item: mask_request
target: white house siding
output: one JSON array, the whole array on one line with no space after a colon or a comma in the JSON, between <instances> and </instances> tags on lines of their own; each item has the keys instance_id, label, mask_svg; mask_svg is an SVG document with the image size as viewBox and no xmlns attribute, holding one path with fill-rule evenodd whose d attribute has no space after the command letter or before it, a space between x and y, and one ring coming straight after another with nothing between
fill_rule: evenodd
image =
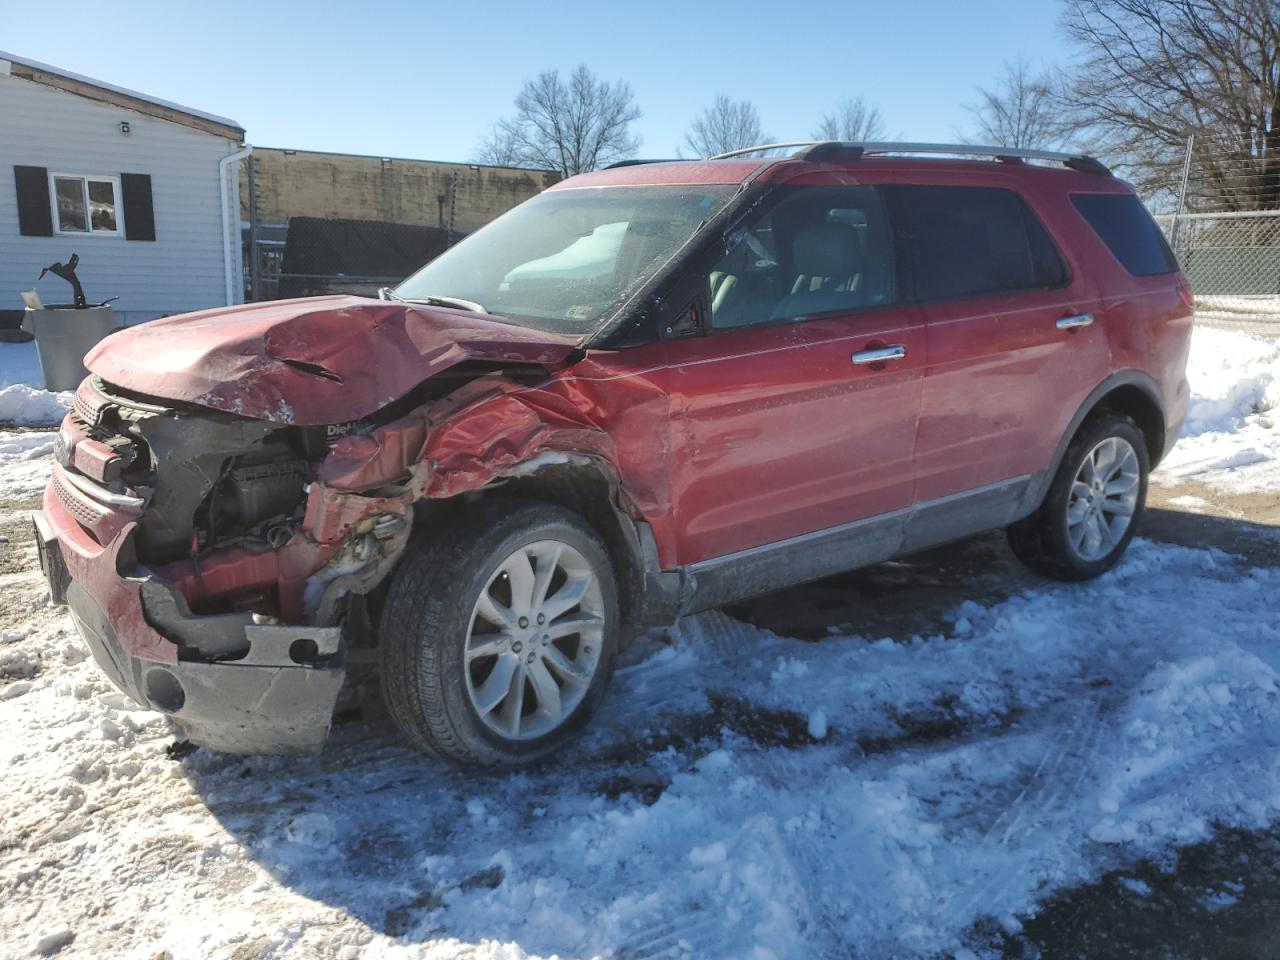
<instances>
[{"instance_id":1,"label":"white house siding","mask_svg":"<svg viewBox=\"0 0 1280 960\"><path fill-rule=\"evenodd\" d=\"M41 267L80 254L78 273L90 302L118 295L115 306L127 324L226 303L218 160L237 149L235 141L12 76L0 76L0 310L23 308L20 291L36 288L47 303L69 301L69 285L50 274L36 284ZM19 229L13 165L41 166L52 172L90 175L149 174L151 179L156 241L132 241L116 236L74 235L22 236ZM238 170L229 175L230 209L238 211ZM122 120L131 126L128 136L119 132ZM238 217L231 224L238 234ZM239 270L238 245L234 261Z\"/></svg>"}]
</instances>

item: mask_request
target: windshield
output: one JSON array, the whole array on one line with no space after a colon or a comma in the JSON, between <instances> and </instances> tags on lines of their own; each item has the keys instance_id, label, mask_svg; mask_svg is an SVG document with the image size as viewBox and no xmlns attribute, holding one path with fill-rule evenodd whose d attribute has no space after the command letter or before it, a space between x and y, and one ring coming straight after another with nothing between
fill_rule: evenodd
<instances>
[{"instance_id":1,"label":"windshield","mask_svg":"<svg viewBox=\"0 0 1280 960\"><path fill-rule=\"evenodd\" d=\"M480 308L513 323L555 333L577 336L588 334L662 267L699 226L717 213L737 189L731 185L680 185L549 190L511 210L422 268L392 292L395 297Z\"/></svg>"}]
</instances>

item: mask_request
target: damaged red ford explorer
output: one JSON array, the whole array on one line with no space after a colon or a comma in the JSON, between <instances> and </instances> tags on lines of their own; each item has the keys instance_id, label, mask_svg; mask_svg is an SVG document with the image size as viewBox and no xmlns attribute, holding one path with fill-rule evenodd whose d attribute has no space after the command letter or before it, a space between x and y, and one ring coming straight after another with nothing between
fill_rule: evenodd
<instances>
[{"instance_id":1,"label":"damaged red ford explorer","mask_svg":"<svg viewBox=\"0 0 1280 960\"><path fill-rule=\"evenodd\" d=\"M335 296L204 311L116 333L98 346L59 436L56 465L35 524L46 576L105 672L129 696L171 716L197 744L246 753L320 748L353 650L375 647L389 711L415 746L465 765L510 765L544 756L581 728L603 697L621 644L634 632L688 613L1003 526L1017 555L1038 571L1069 580L1097 576L1119 560L1144 504L1148 472L1174 442L1188 401L1184 372L1192 318L1190 290L1164 240L1130 188L1090 157L973 147L812 143L790 156L624 165L566 180L467 238L379 300Z\"/></svg>"}]
</instances>

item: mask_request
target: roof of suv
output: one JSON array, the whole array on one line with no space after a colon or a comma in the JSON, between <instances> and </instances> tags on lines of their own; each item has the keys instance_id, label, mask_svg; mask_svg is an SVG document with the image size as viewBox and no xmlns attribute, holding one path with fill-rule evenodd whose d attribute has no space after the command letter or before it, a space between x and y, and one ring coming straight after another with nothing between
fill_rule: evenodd
<instances>
[{"instance_id":1,"label":"roof of suv","mask_svg":"<svg viewBox=\"0 0 1280 960\"><path fill-rule=\"evenodd\" d=\"M948 172L990 172L994 166L1023 175L1075 176L1092 184L1095 188L1107 183L1123 188L1102 163L1086 155L985 146L901 143L848 143L832 141L757 146L706 160L626 161L608 168L568 178L549 189L674 184L737 184L757 176L761 181L786 180L806 171L836 168L853 169L863 173L912 170L936 172L942 164ZM789 156L752 157L748 154L799 146L803 148Z\"/></svg>"}]
</instances>

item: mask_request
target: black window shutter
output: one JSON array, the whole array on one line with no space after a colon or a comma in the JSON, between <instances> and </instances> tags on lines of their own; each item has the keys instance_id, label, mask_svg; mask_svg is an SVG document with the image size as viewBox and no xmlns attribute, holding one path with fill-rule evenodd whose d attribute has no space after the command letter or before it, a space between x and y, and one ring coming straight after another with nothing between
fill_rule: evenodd
<instances>
[{"instance_id":1,"label":"black window shutter","mask_svg":"<svg viewBox=\"0 0 1280 960\"><path fill-rule=\"evenodd\" d=\"M47 167L14 165L20 234L30 236L53 236L53 226Z\"/></svg>"},{"instance_id":2,"label":"black window shutter","mask_svg":"<svg viewBox=\"0 0 1280 960\"><path fill-rule=\"evenodd\" d=\"M152 199L151 177L144 174L121 173L120 177L124 218L125 236L127 240L152 241L156 240Z\"/></svg>"}]
</instances>

